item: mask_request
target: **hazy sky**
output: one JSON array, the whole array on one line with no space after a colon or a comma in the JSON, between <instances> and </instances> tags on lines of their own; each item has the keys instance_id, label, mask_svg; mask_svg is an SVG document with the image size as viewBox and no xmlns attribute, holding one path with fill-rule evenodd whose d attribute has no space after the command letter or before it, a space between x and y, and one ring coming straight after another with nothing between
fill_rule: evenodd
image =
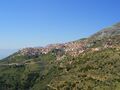
<instances>
[{"instance_id":1,"label":"hazy sky","mask_svg":"<svg viewBox=\"0 0 120 90\"><path fill-rule=\"evenodd\" d=\"M0 0L0 49L10 49L27 47L34 46L43 46L50 43L57 43L69 41L79 39L83 37L86 37L92 34L105 27L113 24L120 21L120 0Z\"/></svg>"}]
</instances>

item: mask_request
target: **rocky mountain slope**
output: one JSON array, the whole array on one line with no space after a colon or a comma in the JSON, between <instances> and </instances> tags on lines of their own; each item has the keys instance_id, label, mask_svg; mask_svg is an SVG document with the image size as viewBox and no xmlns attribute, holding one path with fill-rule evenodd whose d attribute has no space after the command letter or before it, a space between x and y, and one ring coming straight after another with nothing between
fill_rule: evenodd
<instances>
[{"instance_id":1,"label":"rocky mountain slope","mask_svg":"<svg viewBox=\"0 0 120 90\"><path fill-rule=\"evenodd\" d=\"M118 23L108 28L106 28L89 37L89 38L82 39L75 41L70 42L61 44L52 44L45 47L33 48L25 48L4 59L0 62L0 90L120 90L120 37L120 23Z\"/></svg>"},{"instance_id":2,"label":"rocky mountain slope","mask_svg":"<svg viewBox=\"0 0 120 90\"><path fill-rule=\"evenodd\" d=\"M120 35L120 23L118 23L114 25L107 28L105 28L102 30L91 36L91 38L98 39L104 38L107 37L111 37L116 35Z\"/></svg>"}]
</instances>

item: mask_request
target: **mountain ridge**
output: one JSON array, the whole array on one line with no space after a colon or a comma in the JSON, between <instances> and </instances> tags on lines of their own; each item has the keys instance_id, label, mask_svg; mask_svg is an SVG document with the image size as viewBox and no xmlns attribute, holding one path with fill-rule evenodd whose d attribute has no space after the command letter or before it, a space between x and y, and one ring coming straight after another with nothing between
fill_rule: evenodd
<instances>
[{"instance_id":1,"label":"mountain ridge","mask_svg":"<svg viewBox=\"0 0 120 90\"><path fill-rule=\"evenodd\" d=\"M65 50L67 52L65 53L72 52L72 50L74 54L75 52L79 54L78 55L83 52L84 52L84 51L87 46L86 44L89 44L89 42L94 42L92 41L99 40L104 38L108 38L116 35L120 35L120 23L116 23L118 24L114 24L113 26L103 29L100 31L99 31L96 33L92 35L88 38L85 38L74 41L68 42L66 43L50 44L44 47L36 48L30 48L31 49L40 49L37 51L40 51L42 53L47 53L53 49L61 49L61 48ZM81 51L82 52L77 52L77 50ZM25 48L28 50L29 48ZM71 50L68 49L72 48L71 49ZM25 50L24 48L23 51ZM72 53L71 55L73 55ZM22 50L21 51L22 53Z\"/></svg>"},{"instance_id":2,"label":"mountain ridge","mask_svg":"<svg viewBox=\"0 0 120 90\"><path fill-rule=\"evenodd\" d=\"M78 40L66 43L60 44L52 44L45 47L35 48L26 48L22 49L10 56L0 61L0 89L3 90L120 90L120 59L120 23L116 23L114 27L113 26L103 30L93 35L88 38Z\"/></svg>"}]
</instances>

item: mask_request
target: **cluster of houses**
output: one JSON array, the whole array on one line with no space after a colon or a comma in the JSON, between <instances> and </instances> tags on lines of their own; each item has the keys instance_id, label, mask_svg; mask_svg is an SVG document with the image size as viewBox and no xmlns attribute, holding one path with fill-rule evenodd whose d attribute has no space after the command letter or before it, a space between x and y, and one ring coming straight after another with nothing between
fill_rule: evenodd
<instances>
[{"instance_id":1,"label":"cluster of houses","mask_svg":"<svg viewBox=\"0 0 120 90\"><path fill-rule=\"evenodd\" d=\"M65 44L66 49L65 47L65 52L72 56L75 56L79 55L79 54L84 52L85 50L85 44L81 42L72 42Z\"/></svg>"},{"instance_id":2,"label":"cluster of houses","mask_svg":"<svg viewBox=\"0 0 120 90\"><path fill-rule=\"evenodd\" d=\"M85 48L84 47L84 43L78 42L68 42L70 43L58 44L52 44L45 47L33 48L25 48L21 50L20 49L20 54L23 55L33 56L37 55L46 54L52 50L55 49L60 49L64 50L65 53L70 55L75 56L83 52L84 52Z\"/></svg>"},{"instance_id":3,"label":"cluster of houses","mask_svg":"<svg viewBox=\"0 0 120 90\"><path fill-rule=\"evenodd\" d=\"M42 54L46 54L51 51L55 49L57 50L55 51L60 51L58 52L63 51L64 51L65 54L68 54L72 56L76 56L82 53L86 50L86 43L84 42L67 42L69 43L59 44L51 44L45 47L31 48L27 48L20 50L20 54L23 55L34 56L38 56ZM104 44L104 48L107 48L112 47L112 41L110 39ZM97 48L93 48L90 50L94 51L98 51L102 49L98 47Z\"/></svg>"},{"instance_id":4,"label":"cluster of houses","mask_svg":"<svg viewBox=\"0 0 120 90\"><path fill-rule=\"evenodd\" d=\"M34 56L43 54L41 52L42 48L25 48L19 51L21 55L26 56L24 55L30 56Z\"/></svg>"}]
</instances>

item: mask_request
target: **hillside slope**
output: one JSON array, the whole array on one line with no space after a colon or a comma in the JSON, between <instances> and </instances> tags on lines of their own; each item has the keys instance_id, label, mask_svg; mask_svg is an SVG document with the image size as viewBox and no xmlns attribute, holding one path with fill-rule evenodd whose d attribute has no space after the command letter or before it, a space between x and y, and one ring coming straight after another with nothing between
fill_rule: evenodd
<instances>
[{"instance_id":1,"label":"hillside slope","mask_svg":"<svg viewBox=\"0 0 120 90\"><path fill-rule=\"evenodd\" d=\"M66 43L60 44L52 44L45 47L35 48L27 48L20 50L12 55L0 61L0 90L120 90L120 37L120 23L118 23L97 33L93 35L88 38Z\"/></svg>"}]
</instances>

